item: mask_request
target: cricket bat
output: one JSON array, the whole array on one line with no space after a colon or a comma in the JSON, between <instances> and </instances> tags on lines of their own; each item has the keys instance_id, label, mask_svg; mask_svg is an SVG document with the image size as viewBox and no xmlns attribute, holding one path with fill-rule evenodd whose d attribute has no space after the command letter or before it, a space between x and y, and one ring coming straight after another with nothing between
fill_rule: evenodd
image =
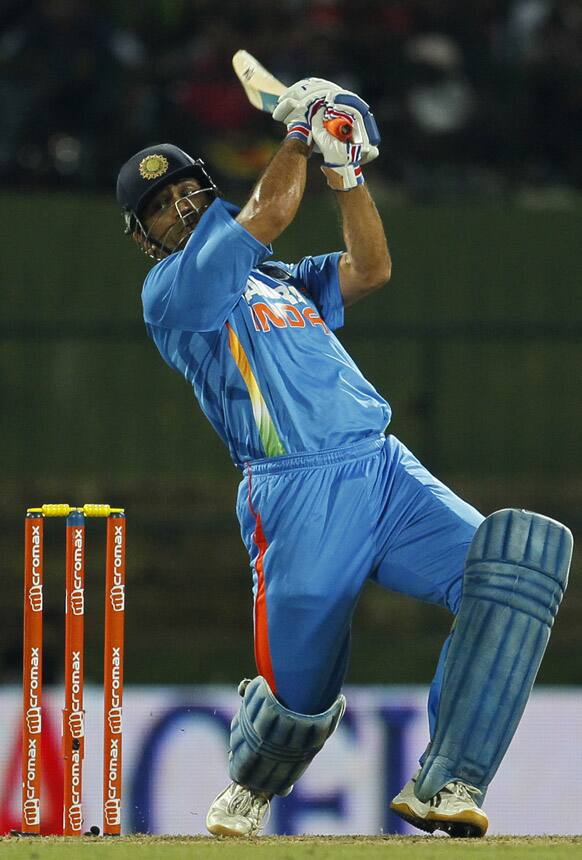
<instances>
[{"instance_id":1,"label":"cricket bat","mask_svg":"<svg viewBox=\"0 0 582 860\"><path fill-rule=\"evenodd\" d=\"M258 60L245 50L236 51L232 59L233 68L251 104L258 109L272 114L279 96L288 88L269 72ZM344 119L330 119L324 123L327 131L341 141L349 141L351 137L352 125Z\"/></svg>"}]
</instances>

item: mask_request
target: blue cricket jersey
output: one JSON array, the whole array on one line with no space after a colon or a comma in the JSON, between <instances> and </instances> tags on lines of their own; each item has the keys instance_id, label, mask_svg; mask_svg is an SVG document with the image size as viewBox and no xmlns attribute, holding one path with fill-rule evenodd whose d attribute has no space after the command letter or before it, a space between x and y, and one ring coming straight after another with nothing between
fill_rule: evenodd
<instances>
[{"instance_id":1,"label":"blue cricket jersey","mask_svg":"<svg viewBox=\"0 0 582 860\"><path fill-rule=\"evenodd\" d=\"M155 265L145 279L142 296L146 328L166 362L191 384L201 408L227 446L236 465L261 458L323 450L351 444L371 434L383 432L390 419L390 406L364 377L332 332L343 324L343 305L338 276L339 253L305 258L295 265L265 261L273 253L234 219L240 209L217 198L206 211L184 248Z\"/></svg>"}]
</instances>

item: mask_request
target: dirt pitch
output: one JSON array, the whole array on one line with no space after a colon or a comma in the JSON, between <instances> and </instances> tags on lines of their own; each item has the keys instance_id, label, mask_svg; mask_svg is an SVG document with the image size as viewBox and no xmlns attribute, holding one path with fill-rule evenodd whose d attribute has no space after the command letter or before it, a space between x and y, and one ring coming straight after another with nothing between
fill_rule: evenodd
<instances>
[{"instance_id":1,"label":"dirt pitch","mask_svg":"<svg viewBox=\"0 0 582 860\"><path fill-rule=\"evenodd\" d=\"M381 860L442 860L455 857L464 860L498 858L510 860L562 860L582 857L582 837L492 837L479 840L454 840L444 837L267 837L248 840L224 839L217 840L204 837L162 837L132 836L105 840L95 837L77 840L47 837L37 839L10 837L0 838L0 860L97 860L108 858L112 860L208 860Z\"/></svg>"}]
</instances>

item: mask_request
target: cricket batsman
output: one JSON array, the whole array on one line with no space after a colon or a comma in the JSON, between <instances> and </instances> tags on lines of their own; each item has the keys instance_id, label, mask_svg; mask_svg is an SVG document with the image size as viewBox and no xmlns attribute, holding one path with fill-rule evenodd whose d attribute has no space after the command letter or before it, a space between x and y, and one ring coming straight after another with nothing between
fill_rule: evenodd
<instances>
[{"instance_id":1,"label":"cricket batsman","mask_svg":"<svg viewBox=\"0 0 582 860\"><path fill-rule=\"evenodd\" d=\"M256 677L240 683L241 706L232 723L229 754L230 784L212 803L205 822L212 835L252 836L264 826L271 797L288 794L339 724L347 704L341 690L347 665L352 614L366 580L449 609L456 619L442 650L428 699L430 741L413 776L391 803L392 810L417 828L464 837L483 837L489 824L481 804L524 712L567 581L573 539L567 527L542 515L516 509L499 510L486 518L433 477L396 437L384 434L392 413L387 402L364 377L336 337L347 307L383 286L390 278L391 262L382 222L364 179L362 166L377 156L381 136L366 102L328 81L312 78L297 82L282 95L272 116L286 125L287 135L241 210L224 200L202 161L169 144L153 145L132 156L121 168L116 189L128 233L155 264L145 279L142 296L146 330L169 366L184 376L241 473L237 513L253 576ZM273 261L271 245L295 218L304 193L307 162L314 152L339 206L345 250L290 262ZM340 115L352 122L352 139L344 144L329 134L323 122Z\"/></svg>"}]
</instances>

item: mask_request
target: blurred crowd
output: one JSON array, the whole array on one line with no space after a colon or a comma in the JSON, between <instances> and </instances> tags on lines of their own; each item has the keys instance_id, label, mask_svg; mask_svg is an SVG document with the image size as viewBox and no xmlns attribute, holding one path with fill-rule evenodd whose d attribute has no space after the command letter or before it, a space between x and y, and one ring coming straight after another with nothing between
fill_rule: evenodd
<instances>
[{"instance_id":1,"label":"blurred crowd","mask_svg":"<svg viewBox=\"0 0 582 860\"><path fill-rule=\"evenodd\" d=\"M0 178L4 186L111 188L119 164L137 148L166 139L208 159L224 187L250 181L267 161L284 130L249 105L230 67L233 51L244 46L287 84L308 75L330 78L361 94L372 106L383 135L382 157L374 167L375 180L398 186L419 199L450 193L506 194L523 187L582 187L582 1L572 0L304 0L125 0L0 0Z\"/></svg>"}]
</instances>

